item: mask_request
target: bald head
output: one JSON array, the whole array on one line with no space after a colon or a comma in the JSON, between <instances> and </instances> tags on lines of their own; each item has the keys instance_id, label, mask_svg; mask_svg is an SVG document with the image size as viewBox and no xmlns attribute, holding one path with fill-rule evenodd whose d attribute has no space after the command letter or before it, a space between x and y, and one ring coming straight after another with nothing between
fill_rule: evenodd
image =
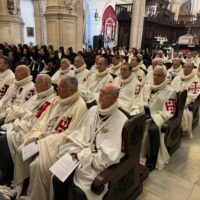
<instances>
[{"instance_id":1,"label":"bald head","mask_svg":"<svg viewBox=\"0 0 200 200\"><path fill-rule=\"evenodd\" d=\"M192 73L194 66L195 65L191 62L185 62L183 67L183 71L185 76L190 75Z\"/></svg>"},{"instance_id":2,"label":"bald head","mask_svg":"<svg viewBox=\"0 0 200 200\"><path fill-rule=\"evenodd\" d=\"M15 70L15 79L18 81L22 80L28 77L29 75L30 77L30 70L28 66L24 65L18 65Z\"/></svg>"},{"instance_id":3,"label":"bald head","mask_svg":"<svg viewBox=\"0 0 200 200\"><path fill-rule=\"evenodd\" d=\"M119 89L117 87L110 83L103 85L100 91L99 99L99 103L100 103L102 109L104 109L108 108L114 104L116 102L119 95Z\"/></svg>"}]
</instances>

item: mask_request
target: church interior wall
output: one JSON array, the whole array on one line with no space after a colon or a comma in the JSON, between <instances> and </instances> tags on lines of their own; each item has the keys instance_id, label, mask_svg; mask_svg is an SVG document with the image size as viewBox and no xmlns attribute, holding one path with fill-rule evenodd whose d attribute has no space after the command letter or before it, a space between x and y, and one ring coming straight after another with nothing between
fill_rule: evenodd
<instances>
[{"instance_id":1,"label":"church interior wall","mask_svg":"<svg viewBox=\"0 0 200 200\"><path fill-rule=\"evenodd\" d=\"M33 2L29 0L21 0L20 2L21 10L21 14L24 24L23 32L24 38L24 43L29 44L31 43L36 44L36 39L35 28L35 24L34 11ZM33 32L32 32L31 28L32 29L33 27Z\"/></svg>"}]
</instances>

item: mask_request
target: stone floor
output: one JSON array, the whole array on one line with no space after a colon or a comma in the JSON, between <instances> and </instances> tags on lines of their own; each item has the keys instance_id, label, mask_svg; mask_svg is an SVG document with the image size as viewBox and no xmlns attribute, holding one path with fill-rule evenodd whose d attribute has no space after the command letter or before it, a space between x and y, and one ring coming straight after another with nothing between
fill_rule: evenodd
<instances>
[{"instance_id":1,"label":"stone floor","mask_svg":"<svg viewBox=\"0 0 200 200\"><path fill-rule=\"evenodd\" d=\"M162 171L155 170L149 174L149 177L145 181L143 186L143 193L136 200L200 200L200 124L193 132L195 138L191 139L182 138L181 147L173 154L169 163Z\"/></svg>"}]
</instances>

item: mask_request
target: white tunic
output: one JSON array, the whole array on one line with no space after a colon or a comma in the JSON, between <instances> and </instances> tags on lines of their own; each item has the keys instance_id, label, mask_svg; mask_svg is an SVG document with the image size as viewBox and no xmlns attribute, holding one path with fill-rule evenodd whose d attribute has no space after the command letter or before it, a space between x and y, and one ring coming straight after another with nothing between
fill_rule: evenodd
<instances>
[{"instance_id":1,"label":"white tunic","mask_svg":"<svg viewBox=\"0 0 200 200\"><path fill-rule=\"evenodd\" d=\"M67 138L69 142L61 148L60 154L67 152L71 154L76 153L80 163L75 172L74 179L74 183L84 191L86 195L88 200L101 200L105 194L106 190L100 195L97 195L91 191L91 185L95 177L101 172L105 169L114 164L119 162L122 155L121 151L122 139L122 129L126 120L127 120L126 116L122 113L115 107L110 117L105 120L100 119L97 109L97 106L93 106L87 113L83 118L78 127L76 131L72 132Z\"/></svg>"},{"instance_id":2,"label":"white tunic","mask_svg":"<svg viewBox=\"0 0 200 200\"><path fill-rule=\"evenodd\" d=\"M0 99L4 98L3 97L6 93L9 87L13 82L15 77L13 72L9 69L7 69L7 70L1 73L0 74Z\"/></svg>"},{"instance_id":3,"label":"white tunic","mask_svg":"<svg viewBox=\"0 0 200 200\"><path fill-rule=\"evenodd\" d=\"M66 135L70 134L73 129L74 129L81 119L82 117L85 113L87 109L85 103L82 98L76 95L77 99L67 108L63 116L63 120L65 120L60 125L60 127L59 134L52 134L38 141L39 150L39 154L35 160L30 164L30 182L28 190L28 194L31 198L33 200L38 200L38 197L43 200L49 200L51 175L52 175L49 170L50 166L57 160L57 155L59 151L59 147L64 144L67 143L66 136ZM72 121L67 124L67 123L64 122L70 117ZM41 126L37 131L41 132ZM44 119L43 118L42 121L45 125ZM35 129L37 128L36 126ZM36 130L31 130L34 131Z\"/></svg>"},{"instance_id":4,"label":"white tunic","mask_svg":"<svg viewBox=\"0 0 200 200\"><path fill-rule=\"evenodd\" d=\"M109 69L110 73L115 75L118 76L120 75L120 68L122 64L122 63L117 64L119 65L113 65L113 63Z\"/></svg>"},{"instance_id":5,"label":"white tunic","mask_svg":"<svg viewBox=\"0 0 200 200\"><path fill-rule=\"evenodd\" d=\"M143 93L147 95L144 96L144 101L149 107L152 119L160 129L162 126L164 122L165 122L175 114L176 102L177 95L174 89L166 84L166 82L163 82L163 83L157 86L151 86L147 84L142 89L146 91ZM160 134L160 148L158 154L157 162L156 164L156 168L160 170L163 169L164 165L168 163L170 157L166 148L164 140L165 134L161 133ZM147 123L143 139L141 153L142 156L146 156L149 150L149 147L148 130L152 122L151 118ZM155 91L154 93L151 91Z\"/></svg>"},{"instance_id":6,"label":"white tunic","mask_svg":"<svg viewBox=\"0 0 200 200\"><path fill-rule=\"evenodd\" d=\"M132 73L134 77L135 78L139 80L140 82L144 79L145 75L144 71L141 69L140 70L140 65L139 65L136 67L132 68Z\"/></svg>"},{"instance_id":7,"label":"white tunic","mask_svg":"<svg viewBox=\"0 0 200 200\"><path fill-rule=\"evenodd\" d=\"M171 84L171 85L177 92L185 90L187 90L187 97L184 111L183 113L182 124L183 132L184 130L191 139L192 136L192 112L189 111L188 106L191 102L194 102L197 97L200 93L200 86L199 79L196 77L194 72L193 71L190 75L186 76L182 75L184 74L175 77Z\"/></svg>"},{"instance_id":8,"label":"white tunic","mask_svg":"<svg viewBox=\"0 0 200 200\"><path fill-rule=\"evenodd\" d=\"M131 114L131 115L135 115L140 113L141 112L140 105L141 105L143 100L143 96L141 90L142 86L140 82L131 75L129 78L125 79L126 80L121 79L121 76L115 78L113 84L119 88L120 90L118 100L119 107L123 108L125 110Z\"/></svg>"},{"instance_id":9,"label":"white tunic","mask_svg":"<svg viewBox=\"0 0 200 200\"><path fill-rule=\"evenodd\" d=\"M16 79L11 86L9 88L6 94L1 100L0 103L0 116L1 118L6 117L10 114L12 115L13 114L16 112L17 112L18 108L28 100L36 93L35 89L34 84L32 81L32 77L30 76L20 81L16 81Z\"/></svg>"},{"instance_id":10,"label":"white tunic","mask_svg":"<svg viewBox=\"0 0 200 200\"><path fill-rule=\"evenodd\" d=\"M56 72L52 77L51 80L52 78L52 83L58 84L58 82L60 79L64 79L68 77L66 76L73 76L73 70L70 69L70 67L64 70L61 70L61 69L57 71Z\"/></svg>"}]
</instances>

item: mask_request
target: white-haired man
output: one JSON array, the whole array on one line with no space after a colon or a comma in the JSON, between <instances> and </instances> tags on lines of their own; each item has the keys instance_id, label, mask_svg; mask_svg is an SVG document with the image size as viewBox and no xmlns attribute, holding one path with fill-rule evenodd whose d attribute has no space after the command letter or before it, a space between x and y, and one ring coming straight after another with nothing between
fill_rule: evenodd
<instances>
[{"instance_id":1,"label":"white-haired man","mask_svg":"<svg viewBox=\"0 0 200 200\"><path fill-rule=\"evenodd\" d=\"M84 200L89 199L101 200L106 192L106 187L104 193L100 195L94 194L91 190L91 186L92 182L97 175L105 169L111 165L115 164L119 162L122 155L121 151L122 139L122 129L127 118L123 113L118 110L117 98L119 93L118 88L111 84L107 84L102 87L99 97L98 105L91 108L83 118L77 129L70 134L67 138L68 139L68 143L62 147L62 150L59 155L62 155L66 152L72 155L73 159L77 158L80 162L80 163L76 169L73 177L73 175L66 180L64 184L54 177L53 181L55 198L55 200L62 200L67 199L69 185L73 182L74 184L73 190L76 192L72 195L74 199L80 199Z\"/></svg>"},{"instance_id":2,"label":"white-haired man","mask_svg":"<svg viewBox=\"0 0 200 200\"><path fill-rule=\"evenodd\" d=\"M73 75L73 71L71 69L70 65L70 61L68 59L64 58L62 60L61 58L60 64L60 68L52 77L52 83L56 84L57 85L59 80L62 79L66 78L67 76L71 76Z\"/></svg>"},{"instance_id":3,"label":"white-haired man","mask_svg":"<svg viewBox=\"0 0 200 200\"><path fill-rule=\"evenodd\" d=\"M172 82L171 85L177 92L185 90L187 90L187 97L185 107L183 114L182 122L182 126L184 133L185 134L190 138L194 137L193 136L192 131L192 120L193 116L188 106L191 102L195 101L195 100L200 93L200 84L198 79L195 75L194 71L193 70L194 66L192 62L185 62L183 66L183 71L182 75L176 76Z\"/></svg>"},{"instance_id":4,"label":"white-haired man","mask_svg":"<svg viewBox=\"0 0 200 200\"><path fill-rule=\"evenodd\" d=\"M47 166L51 166L56 160L56 155L59 149L59 146L66 142L65 138L65 134L69 134L71 130L75 128L78 123L87 109L86 105L82 98L80 97L78 89L78 82L76 78L68 76L67 78L59 81L58 88L58 96L53 99L52 103L49 107L45 112L39 121L37 122L29 133L24 136L24 142L23 146L37 140L39 150L39 154L33 161L30 165L30 184L28 190L28 194L32 200L37 200L39 195L42 200L49 199L49 193L50 173ZM15 186L21 183L25 178L29 177L29 169L26 163L22 162L20 153L18 153L15 160L14 177L14 184Z\"/></svg>"},{"instance_id":5,"label":"white-haired man","mask_svg":"<svg viewBox=\"0 0 200 200\"><path fill-rule=\"evenodd\" d=\"M0 111L1 125L3 124L6 119L9 115L13 115L16 111L17 113L18 108L28 100L36 93L35 89L34 84L32 81L32 76L30 76L30 70L28 66L24 65L20 65L16 67L15 74L15 79L13 83L9 88L6 94L1 100L0 103Z\"/></svg>"},{"instance_id":6,"label":"white-haired man","mask_svg":"<svg viewBox=\"0 0 200 200\"><path fill-rule=\"evenodd\" d=\"M167 70L169 71L168 72L172 74L172 77L174 77L178 75L181 75L183 72L183 70L180 58L177 57L173 59L171 68Z\"/></svg>"},{"instance_id":7,"label":"white-haired man","mask_svg":"<svg viewBox=\"0 0 200 200\"><path fill-rule=\"evenodd\" d=\"M9 59L5 56L0 56L0 101L6 93L10 85L13 83L14 79L14 74L10 69L10 63Z\"/></svg>"},{"instance_id":8,"label":"white-haired man","mask_svg":"<svg viewBox=\"0 0 200 200\"><path fill-rule=\"evenodd\" d=\"M143 88L144 92L144 100L145 104L144 108L146 114L150 115L151 117L148 121L144 135L143 140L141 152L141 158L146 158L147 156L146 164L149 169L152 170L155 168L162 169L169 160L169 155L164 143L164 134L160 134L160 129L165 122L175 114L176 102L176 93L174 89L167 84L166 79L167 70L161 66L156 66L153 71L153 85L146 84Z\"/></svg>"},{"instance_id":9,"label":"white-haired man","mask_svg":"<svg viewBox=\"0 0 200 200\"><path fill-rule=\"evenodd\" d=\"M50 105L51 104L51 100L55 95L53 88L51 85L51 79L49 75L43 74L39 74L36 79L35 84L37 94L33 96L21 106L20 105L18 115L15 114L11 123L3 124L2 129L6 132L0 138L0 169L3 169L5 177L2 183L8 183L12 181L13 170L12 157L14 161L15 159L16 151L19 145L22 145L24 136L28 132L29 132L36 122ZM7 172L7 177L6 175Z\"/></svg>"}]
</instances>

